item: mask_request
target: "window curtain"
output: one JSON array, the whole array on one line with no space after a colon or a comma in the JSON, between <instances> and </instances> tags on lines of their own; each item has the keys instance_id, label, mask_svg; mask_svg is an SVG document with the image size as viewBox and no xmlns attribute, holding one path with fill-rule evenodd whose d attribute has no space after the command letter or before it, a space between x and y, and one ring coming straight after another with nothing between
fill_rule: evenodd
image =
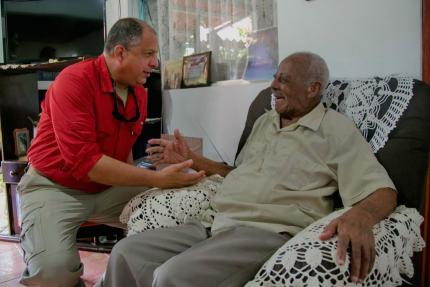
<instances>
[{"instance_id":1,"label":"window curtain","mask_svg":"<svg viewBox=\"0 0 430 287\"><path fill-rule=\"evenodd\" d=\"M184 56L207 51L212 51L212 62L211 69L213 81L240 79L259 80L268 80L276 70L278 62L277 27L276 10L276 0L147 0L141 2L139 10L140 17L153 25L158 32L161 64L169 60L180 59Z\"/></svg>"}]
</instances>

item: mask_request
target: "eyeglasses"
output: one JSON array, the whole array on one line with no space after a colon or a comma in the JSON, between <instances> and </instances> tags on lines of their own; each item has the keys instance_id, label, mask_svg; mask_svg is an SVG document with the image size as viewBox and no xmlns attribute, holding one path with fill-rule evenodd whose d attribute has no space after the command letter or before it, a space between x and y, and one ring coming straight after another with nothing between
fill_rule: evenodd
<instances>
[{"instance_id":1,"label":"eyeglasses","mask_svg":"<svg viewBox=\"0 0 430 287\"><path fill-rule=\"evenodd\" d=\"M135 115L132 117L128 119L126 118L119 112L118 107L118 97L114 87L114 94L113 92L114 102L114 109L112 113L113 117L118 120L120 121L127 122L133 122L137 121L140 117L140 113L138 104L136 96L133 89L129 89L135 104Z\"/></svg>"}]
</instances>

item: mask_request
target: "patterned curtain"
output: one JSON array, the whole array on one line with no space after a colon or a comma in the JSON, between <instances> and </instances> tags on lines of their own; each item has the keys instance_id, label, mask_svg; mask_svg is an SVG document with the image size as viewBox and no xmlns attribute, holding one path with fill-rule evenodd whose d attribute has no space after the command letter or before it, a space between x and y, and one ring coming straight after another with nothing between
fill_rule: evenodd
<instances>
[{"instance_id":1,"label":"patterned curtain","mask_svg":"<svg viewBox=\"0 0 430 287\"><path fill-rule=\"evenodd\" d=\"M179 59L187 55L208 51L212 51L212 81L239 79L261 80L270 78L276 69L278 62L277 28L276 9L276 0L147 0L141 2L147 9L141 9L140 17L151 23L158 32L159 40L161 63L170 60Z\"/></svg>"}]
</instances>

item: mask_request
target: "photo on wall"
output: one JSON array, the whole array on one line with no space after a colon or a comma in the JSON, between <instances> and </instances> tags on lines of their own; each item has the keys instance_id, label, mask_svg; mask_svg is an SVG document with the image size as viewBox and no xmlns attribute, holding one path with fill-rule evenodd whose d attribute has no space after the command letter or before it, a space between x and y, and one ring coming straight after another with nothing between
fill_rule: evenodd
<instances>
[{"instance_id":1,"label":"photo on wall","mask_svg":"<svg viewBox=\"0 0 430 287\"><path fill-rule=\"evenodd\" d=\"M13 134L14 141L15 147L15 155L18 157L26 156L30 141L29 136L29 130L26 128L22 128L18 129L14 129Z\"/></svg>"},{"instance_id":2,"label":"photo on wall","mask_svg":"<svg viewBox=\"0 0 430 287\"><path fill-rule=\"evenodd\" d=\"M163 88L166 89L179 89L181 88L182 76L182 70L183 60L182 58L180 59L170 60L165 62L163 69Z\"/></svg>"},{"instance_id":3,"label":"photo on wall","mask_svg":"<svg viewBox=\"0 0 430 287\"><path fill-rule=\"evenodd\" d=\"M248 48L248 53L246 69L244 76L244 79L249 81L256 80L271 80L276 72L278 64L278 34L277 27L272 27L253 32L249 35L250 41L250 45Z\"/></svg>"},{"instance_id":4,"label":"photo on wall","mask_svg":"<svg viewBox=\"0 0 430 287\"><path fill-rule=\"evenodd\" d=\"M210 84L210 73L211 55L211 51L191 55L183 57L183 67L182 71L183 79L183 87L186 88L194 87L207 86Z\"/></svg>"}]
</instances>

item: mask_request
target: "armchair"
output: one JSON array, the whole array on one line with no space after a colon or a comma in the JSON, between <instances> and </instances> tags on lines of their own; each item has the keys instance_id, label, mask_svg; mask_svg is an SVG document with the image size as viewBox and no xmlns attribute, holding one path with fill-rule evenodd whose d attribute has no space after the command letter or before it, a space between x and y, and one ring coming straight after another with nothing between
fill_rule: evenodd
<instances>
[{"instance_id":1,"label":"armchair","mask_svg":"<svg viewBox=\"0 0 430 287\"><path fill-rule=\"evenodd\" d=\"M402 77L389 77L384 79L378 78L363 79L355 82L344 80L332 80L329 84L323 101L327 106L351 116L356 123L360 121L360 130L367 130L366 139L375 139L375 134L380 132L375 127L365 128L366 120L354 118L354 113L347 109L362 104L356 99L347 100L351 91L369 95L368 101L381 99L385 104L378 105L362 110L362 114L370 112L378 119L374 121L370 120L366 122L382 122L384 116L393 120L392 124L393 130L386 130L385 143L381 143L377 139L373 141L372 148L377 149L376 156L386 169L398 190L398 204L415 208L425 217L421 233L428 247L430 243L429 236L429 210L430 206L429 189L427 178L429 170L430 113L430 86L416 79L411 82L412 88L408 96ZM259 93L250 106L244 130L239 142L237 155L244 145L256 119L267 110L271 109L271 89L267 88ZM413 259L415 272L413 278L405 280L415 286L423 286L428 280L428 259L424 252L415 255ZM401 106L394 103L397 97L409 98L403 101L405 110L403 111ZM394 116L387 112L387 104L396 106L391 110L398 114ZM337 208L341 207L340 201L335 199Z\"/></svg>"},{"instance_id":2,"label":"armchair","mask_svg":"<svg viewBox=\"0 0 430 287\"><path fill-rule=\"evenodd\" d=\"M429 202L427 182L429 163L430 117L430 87L422 82L405 77L387 77L356 80L331 80L323 99L324 104L351 117L363 133L375 152L378 159L386 169L398 189L398 201L400 206L390 217L374 228L376 243L383 251L377 261L380 265L378 271L373 274L370 282L364 282L362 286L373 286L374 281L379 286L397 286L403 282L400 274L412 276L412 271L410 257L413 250L421 250L424 243L420 237L419 224L423 218L417 213L426 216L421 233L429 245ZM332 259L335 243L335 238L325 245L316 239L323 225L345 210L339 210L311 225L288 242L271 257L247 286L348 286L348 268L338 268ZM120 218L123 223L127 223L130 234L154 228L174 226L183 223L190 217L200 217L209 206L210 199L222 179L210 177L204 182L195 186L177 190L154 190L137 196L128 203ZM267 88L260 92L250 106L245 126L238 147L239 153L251 131L255 120L267 110L271 110L271 89ZM427 258L423 253L414 255L413 262L415 272L413 278L403 278L414 286L423 286L427 281ZM288 256L295 247L305 258L310 252L313 258L318 257L318 262L327 262L321 267L311 260L294 260ZM285 270L290 270L294 263L294 271L303 284L287 280L288 274ZM314 270L320 271L322 269L326 272L325 283L316 282ZM391 268L398 268L388 276L382 272ZM341 208L340 200L334 196L336 208ZM188 207L192 201L192 208Z\"/></svg>"}]
</instances>

